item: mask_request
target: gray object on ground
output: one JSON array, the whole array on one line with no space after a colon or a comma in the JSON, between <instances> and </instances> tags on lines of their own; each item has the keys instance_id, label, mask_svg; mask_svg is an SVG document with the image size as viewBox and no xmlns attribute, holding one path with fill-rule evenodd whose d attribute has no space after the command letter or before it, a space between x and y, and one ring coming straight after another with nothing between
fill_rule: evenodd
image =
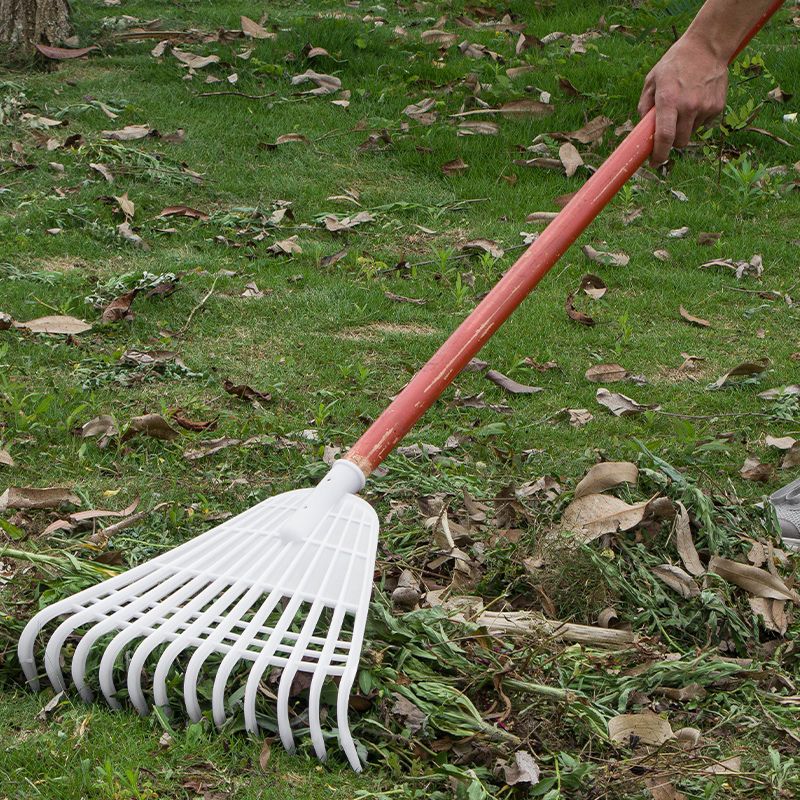
<instances>
[{"instance_id":1,"label":"gray object on ground","mask_svg":"<svg viewBox=\"0 0 800 800\"><path fill-rule=\"evenodd\" d=\"M784 542L788 547L800 550L800 478L773 493L769 499L775 510L781 529Z\"/></svg>"}]
</instances>

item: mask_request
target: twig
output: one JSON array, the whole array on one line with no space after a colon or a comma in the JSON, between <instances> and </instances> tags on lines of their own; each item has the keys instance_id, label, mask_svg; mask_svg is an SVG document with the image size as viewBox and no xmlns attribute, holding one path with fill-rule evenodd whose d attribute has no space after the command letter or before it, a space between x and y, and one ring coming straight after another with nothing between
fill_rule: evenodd
<instances>
[{"instance_id":1,"label":"twig","mask_svg":"<svg viewBox=\"0 0 800 800\"><path fill-rule=\"evenodd\" d=\"M216 285L221 275L219 271L216 275L208 292L196 306L191 311L186 321L182 327L175 336L181 337L186 332L196 312L206 303L213 293Z\"/></svg>"},{"instance_id":2,"label":"twig","mask_svg":"<svg viewBox=\"0 0 800 800\"><path fill-rule=\"evenodd\" d=\"M708 420L723 417L739 417L743 416L766 417L771 417L772 415L760 412L737 412L721 413L706 415L697 415L685 414L674 412L669 412L653 409L655 413L666 416L684 419L695 419L699 420L708 419Z\"/></svg>"}]
</instances>

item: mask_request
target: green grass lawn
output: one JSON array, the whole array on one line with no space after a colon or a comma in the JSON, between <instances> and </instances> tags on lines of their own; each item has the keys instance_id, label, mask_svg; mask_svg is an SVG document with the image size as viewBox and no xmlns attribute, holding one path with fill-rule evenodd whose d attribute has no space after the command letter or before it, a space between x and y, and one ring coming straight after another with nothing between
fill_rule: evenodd
<instances>
[{"instance_id":1,"label":"green grass lawn","mask_svg":"<svg viewBox=\"0 0 800 800\"><path fill-rule=\"evenodd\" d=\"M353 4L323 0L269 3L265 25L275 38L176 42L177 50L220 58L191 74L171 52L150 55L161 37L125 40L123 30L149 20L160 31L239 29L242 12L258 20L262 6L126 0L118 7L75 0L72 17L82 45L100 45L88 58L0 71L0 310L19 322L50 315L75 315L94 327L73 338L0 330L0 443L15 463L0 466L0 488L70 486L86 509L170 504L112 537L101 550L108 568L134 565L277 492L310 485L324 472L324 446L349 447L520 253L529 213L558 210L557 197L575 190L620 140L614 130L633 116L645 73L689 20L692 3L487 3L492 12L462 2ZM757 502L799 474L764 437L800 437L800 403L795 395L767 401L759 393L800 381L800 171L800 127L782 120L798 103L769 100L771 89L800 92L797 10L786 6L734 67L725 128L702 133L663 176L649 172L627 186L578 242L631 257L627 267L593 263L575 246L480 354L491 367L542 392L512 396L477 372L463 374L408 438L407 444L460 445L433 459L395 453L366 493L383 519L375 603L383 609L404 567L442 589L451 578L428 564L437 552L415 504L420 496L447 493L455 519L465 490L486 501L547 474L564 486L563 498L524 500L508 540L485 532L465 546L479 568L465 592L588 625L610 604L648 643L617 655L545 641L495 647L485 662L516 674L510 728L537 757L548 782L529 790L497 778L494 756L454 756L455 733L443 723L420 745L393 715L393 691L440 667L428 661L444 652L437 624L396 615L397 630L372 630L359 687L380 724L360 729L371 765L364 777L351 774L341 758L321 767L306 750L291 758L275 743L266 767L259 766L262 743L175 721L170 741L159 744L164 724L66 700L42 719L36 715L50 697L24 693L13 648L22 624L38 606L98 579L88 529L43 531L58 513L0 514L0 547L55 556L54 566L3 555L0 576L0 798L318 798L646 797L647 757L608 746L597 733L611 715L629 710L659 681L622 679L635 663L677 652L692 665L665 678L667 686L700 683L705 698L658 709L707 736L706 762L681 774L675 752L662 757L686 797L791 797L799 788L789 760L797 745L795 622L783 636L760 629L744 595L733 599L715 584L690 601L654 588L650 569L675 555L674 543L650 529L526 570L576 483L598 459L639 461L642 484L624 497L644 500L660 491L689 505L702 553L744 560L754 538L778 544ZM103 447L74 431L98 415L110 415L121 431L136 416L180 410L190 420L217 421L210 431L180 431L171 442L142 435ZM574 175L514 162L558 153L557 132L572 132L600 114L613 121L600 143L577 145L586 165ZM465 26L500 20L507 11L530 37L598 32L578 46L567 36L515 53L518 32ZM101 312L116 295L174 281L175 293L135 296L133 318L103 325ZM597 323L589 328L568 318L564 303L587 272L601 276L609 291L599 300L577 293L574 304ZM550 94L549 115L455 115L522 99L539 100ZM600 386L660 409L617 418L594 399ZM341 79L340 92L315 97L289 79L309 69ZM487 716L497 696L485 673L466 684L451 680ZM590 366L619 363L635 379L607 385L585 379ZM121 358L131 351L169 351L180 358L156 369ZM763 372L714 388L713 382L738 364L766 359ZM183 455L220 436L248 442L196 460ZM363 212L373 220L341 232L326 231L323 218ZM744 479L739 472L748 455L775 466L762 483ZM490 239L506 250L501 259L459 250L470 239ZM101 133L146 124L158 135L116 142ZM226 379L272 396L253 404L224 391ZM518 684L528 680L575 694L560 704ZM147 249L119 235L125 197L135 205L130 224ZM748 262L759 253L764 273L700 265L710 261ZM494 134L457 135L463 120L496 122ZM742 768L718 776L701 769L738 754ZM719 665L720 656L752 659L745 677ZM456 36L447 50L421 40L433 28ZM403 110L428 98L434 118L417 120ZM574 427L558 411L586 408L593 419ZM487 47L482 59L459 52L462 40ZM297 252L273 254L269 247L296 236ZM199 217L158 215L176 205L201 211ZM447 175L441 167L460 157L469 168ZM680 308L710 323L702 328L681 318ZM26 114L65 123L42 128ZM304 138L270 147L288 133ZM309 59L306 44L328 52ZM456 402L482 392L484 403ZM720 234L701 246L699 233Z\"/></svg>"}]
</instances>

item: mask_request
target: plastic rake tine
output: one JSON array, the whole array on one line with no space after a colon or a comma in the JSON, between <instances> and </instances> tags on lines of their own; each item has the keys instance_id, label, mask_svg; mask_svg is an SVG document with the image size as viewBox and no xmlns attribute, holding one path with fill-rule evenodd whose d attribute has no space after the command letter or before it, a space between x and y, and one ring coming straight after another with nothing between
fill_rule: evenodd
<instances>
[{"instance_id":1,"label":"plastic rake tine","mask_svg":"<svg viewBox=\"0 0 800 800\"><path fill-rule=\"evenodd\" d=\"M321 723L321 692L326 677L339 677L336 714L339 743L354 770L362 769L348 722L348 697L357 672L372 584L378 533L378 515L358 494L368 478L652 152L656 113L653 108L639 123L344 456L335 463L315 488L294 490L276 496L144 564L41 610L25 627L18 646L19 660L30 687L39 686L34 650L40 632L60 617L67 617L50 636L44 655L46 673L56 691L67 688L60 665L63 646L79 629L89 626L76 648L71 673L84 699L92 696L86 680L86 662L91 649L104 635L116 633L100 666L101 689L114 706L113 666L127 644L141 638L130 661L127 683L132 700L139 711L148 709L140 681L149 656L161 643L168 643L156 666L154 690L159 703L166 703L166 677L176 658L185 648L195 647L184 680L186 707L194 720L203 714L197 695L197 680L211 654L223 655L213 682L211 712L218 726L225 722L225 689L233 668L242 660L251 662L244 698L245 727L254 734L258 729L255 700L261 677L271 666L284 669L278 691L278 718L282 741L289 750L295 745L289 718L289 693L297 671L313 672L308 699L309 727L315 753L324 759L326 751ZM740 44L737 55L783 3L776 0ZM348 641L340 639L347 618L353 619ZM326 632L315 630L330 614ZM300 633L289 631L297 615Z\"/></svg>"}]
</instances>

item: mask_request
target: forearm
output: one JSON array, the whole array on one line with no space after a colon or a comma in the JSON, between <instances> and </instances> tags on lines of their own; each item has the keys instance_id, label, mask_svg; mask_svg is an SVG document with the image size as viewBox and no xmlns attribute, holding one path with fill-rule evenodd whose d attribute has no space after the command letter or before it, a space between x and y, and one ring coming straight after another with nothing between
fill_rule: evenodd
<instances>
[{"instance_id":1,"label":"forearm","mask_svg":"<svg viewBox=\"0 0 800 800\"><path fill-rule=\"evenodd\" d=\"M725 62L730 60L740 43L755 24L773 4L774 0L707 0L685 33L684 38L696 42Z\"/></svg>"}]
</instances>

